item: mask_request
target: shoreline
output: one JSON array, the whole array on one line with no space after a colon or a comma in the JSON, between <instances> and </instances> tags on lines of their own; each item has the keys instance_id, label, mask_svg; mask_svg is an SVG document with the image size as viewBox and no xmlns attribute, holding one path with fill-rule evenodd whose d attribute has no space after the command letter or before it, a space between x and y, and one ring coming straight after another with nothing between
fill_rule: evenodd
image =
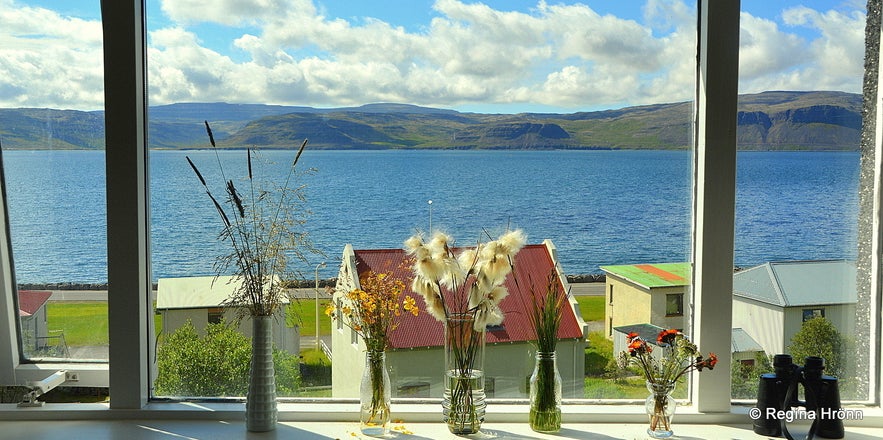
<instances>
[{"instance_id":1,"label":"shoreline","mask_svg":"<svg viewBox=\"0 0 883 440\"><path fill-rule=\"evenodd\" d=\"M22 283L18 284L18 290L35 290L58 291L108 291L108 283L81 283L65 282L63 283ZM568 282L572 284L587 283L598 283L605 282L605 274L578 274L576 275L566 275ZM315 282L311 280L302 280L289 283L289 287L296 288L315 288ZM336 282L336 278L319 279L319 287L333 286ZM153 282L153 289L156 290L157 284Z\"/></svg>"}]
</instances>

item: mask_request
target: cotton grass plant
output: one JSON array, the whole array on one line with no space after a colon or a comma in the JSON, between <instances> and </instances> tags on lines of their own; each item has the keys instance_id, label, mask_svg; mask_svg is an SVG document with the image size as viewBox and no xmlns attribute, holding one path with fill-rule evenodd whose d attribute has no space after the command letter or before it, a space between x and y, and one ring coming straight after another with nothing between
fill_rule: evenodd
<instances>
[{"instance_id":1,"label":"cotton grass plant","mask_svg":"<svg viewBox=\"0 0 883 440\"><path fill-rule=\"evenodd\" d=\"M406 251L413 259L413 274L412 290L423 297L427 312L445 324L445 389L443 401L444 417L450 431L456 434L469 434L478 432L485 413L483 366L485 327L502 323L505 315L498 304L509 294L503 282L513 270L515 256L527 241L521 229L505 233L495 240L484 243L480 241L473 247L464 249L455 254L452 236L437 231L427 243L420 234L414 235L405 242Z\"/></svg>"},{"instance_id":2,"label":"cotton grass plant","mask_svg":"<svg viewBox=\"0 0 883 440\"><path fill-rule=\"evenodd\" d=\"M486 326L502 324L504 315L498 304L509 294L503 282L514 268L514 257L526 242L526 237L522 230L512 230L501 235L498 239L484 243L480 241L473 247L463 249L456 255L453 249L453 237L442 232L436 232L427 243L420 234L410 237L405 243L405 249L414 260L412 290L422 296L426 304L426 311L442 323L455 314L471 314L474 318L474 329L482 332Z\"/></svg>"},{"instance_id":3,"label":"cotton grass plant","mask_svg":"<svg viewBox=\"0 0 883 440\"><path fill-rule=\"evenodd\" d=\"M218 275L232 272L235 289L223 305L234 306L242 315L259 316L273 316L282 305L285 293L283 279L294 279L294 271L290 268L291 258L306 264L308 253L317 253L303 227L310 212L306 209L305 185L295 185L299 177L313 171L299 172L296 167L307 144L305 139L294 156L283 183L279 185L258 181L255 175L255 151L249 148L245 150L247 174L244 180L244 192L226 175L210 125L206 120L205 126L223 181L225 198L221 202L215 197L201 172L188 155L186 159L201 183L219 216L223 228L218 238L231 244L231 251L217 258L214 264L214 269Z\"/></svg>"}]
</instances>

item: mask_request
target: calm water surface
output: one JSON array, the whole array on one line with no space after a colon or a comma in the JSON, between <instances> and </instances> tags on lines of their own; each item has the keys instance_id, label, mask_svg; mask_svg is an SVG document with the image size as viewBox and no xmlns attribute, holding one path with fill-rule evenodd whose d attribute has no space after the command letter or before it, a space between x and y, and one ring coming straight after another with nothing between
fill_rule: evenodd
<instances>
[{"instance_id":1,"label":"calm water surface","mask_svg":"<svg viewBox=\"0 0 883 440\"><path fill-rule=\"evenodd\" d=\"M600 265L684 261L689 257L690 183L691 152L677 151L306 151L300 165L317 171L303 178L312 213L306 226L314 242L327 256L316 256L300 268L309 279L319 261L337 262L346 242L363 249L397 247L416 230L428 230L431 217L433 229L444 229L465 245L475 242L484 228L495 235L508 227L523 228L533 243L552 238L567 273L598 273ZM738 179L736 265L745 266L772 260L854 258L859 153L743 153L739 153ZM106 225L104 153L83 151L5 151L4 158L16 270L18 282L106 282ZM190 156L210 182L222 183L214 151L152 151L150 173L153 278L211 274L215 256L227 252L226 243L219 243L220 220L184 157ZM293 156L293 152L263 152L260 175L280 182ZM237 180L246 175L245 151L227 151L219 155L227 178ZM336 276L333 263L320 276ZM221 186L211 189L217 195L223 194Z\"/></svg>"}]
</instances>

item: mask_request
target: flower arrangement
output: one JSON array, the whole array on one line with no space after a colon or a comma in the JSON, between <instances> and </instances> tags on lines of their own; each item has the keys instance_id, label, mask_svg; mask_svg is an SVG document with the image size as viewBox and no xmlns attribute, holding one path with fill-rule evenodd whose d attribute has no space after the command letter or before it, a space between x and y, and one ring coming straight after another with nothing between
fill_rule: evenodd
<instances>
[{"instance_id":1,"label":"flower arrangement","mask_svg":"<svg viewBox=\"0 0 883 440\"><path fill-rule=\"evenodd\" d=\"M502 323L504 316L498 304L509 294L503 283L514 266L513 259L526 242L526 237L521 230L512 230L505 233L495 240L484 243L479 242L475 247L461 250L457 256L452 249L453 237L441 232L436 232L427 244L420 234L410 237L405 243L406 252L414 258L412 290L424 298L427 312L443 323L454 314L473 314L475 330L481 331L488 325L496 325Z\"/></svg>"},{"instance_id":2,"label":"flower arrangement","mask_svg":"<svg viewBox=\"0 0 883 440\"><path fill-rule=\"evenodd\" d=\"M231 252L218 258L214 265L218 276L232 269L234 275L231 282L239 283L226 303L251 316L272 316L283 304L284 287L280 276L289 273L289 255L305 263L307 253L320 253L312 245L304 231L298 230L306 221L304 186L292 187L292 182L297 175L296 166L307 144L306 139L297 151L283 185L268 189L254 177L253 157L256 153L251 149L246 149L247 183L246 194L240 192L233 180L226 177L209 123L205 121L205 127L217 160L220 173L224 181L225 200L222 204L213 194L202 174L188 155L186 159L201 183L221 219L223 228L219 238L232 244Z\"/></svg>"},{"instance_id":3,"label":"flower arrangement","mask_svg":"<svg viewBox=\"0 0 883 440\"><path fill-rule=\"evenodd\" d=\"M479 242L475 247L463 249L456 255L452 247L453 238L437 231L429 242L425 242L420 234L411 237L405 243L406 252L413 258L413 274L412 290L423 296L427 312L445 324L445 389L442 403L445 421L453 434L470 434L478 432L485 413L483 357L486 326L501 324L505 315L498 304L509 294L503 283L514 267L514 259L527 240L521 229L503 233L498 239L483 243Z\"/></svg>"},{"instance_id":4,"label":"flower arrangement","mask_svg":"<svg viewBox=\"0 0 883 440\"><path fill-rule=\"evenodd\" d=\"M650 427L647 432L653 437L667 437L671 435L671 417L674 412L675 403L670 394L678 380L690 371L712 370L718 361L717 356L711 352L706 358L699 352L697 346L678 330L666 329L657 334L656 342L664 352L660 360L652 356L653 349L649 343L634 332L627 334L628 349L620 353L618 363L622 369L634 364L638 365L647 382L648 389L652 394L645 403L650 419Z\"/></svg>"},{"instance_id":5,"label":"flower arrangement","mask_svg":"<svg viewBox=\"0 0 883 440\"><path fill-rule=\"evenodd\" d=\"M620 353L619 363L621 367L625 368L632 364L638 365L646 380L652 383L675 383L685 374L694 370L701 371L706 368L712 371L718 360L714 353L709 353L707 359L699 352L697 346L693 343L680 331L673 329L661 330L657 337L657 342L664 353L661 360L658 360L651 355L653 348L635 332L627 334L628 349Z\"/></svg>"},{"instance_id":6,"label":"flower arrangement","mask_svg":"<svg viewBox=\"0 0 883 440\"><path fill-rule=\"evenodd\" d=\"M393 277L391 273L380 273L368 272L359 277L360 288L351 290L343 296L347 305L341 305L339 311L334 303L330 303L324 312L333 319L339 319L359 335L365 343L367 351L366 368L362 381L360 418L363 432L370 435L383 435L387 433L387 424L390 418L389 390L389 379L385 370L384 353L388 347L390 334L399 326L397 318L404 312L418 317L419 310L413 297L403 294L405 286L402 281Z\"/></svg>"},{"instance_id":7,"label":"flower arrangement","mask_svg":"<svg viewBox=\"0 0 883 440\"><path fill-rule=\"evenodd\" d=\"M391 273L382 273L366 272L359 280L361 289L350 290L344 297L348 305L342 305L338 311L335 304L329 303L325 311L326 315L334 319L342 319L345 325L353 329L365 341L367 352L382 352L388 348L390 335L398 326L396 317L401 316L402 312L410 313L414 316L418 316L419 309L414 298L409 295L403 295L405 286L402 281L393 277Z\"/></svg>"}]
</instances>

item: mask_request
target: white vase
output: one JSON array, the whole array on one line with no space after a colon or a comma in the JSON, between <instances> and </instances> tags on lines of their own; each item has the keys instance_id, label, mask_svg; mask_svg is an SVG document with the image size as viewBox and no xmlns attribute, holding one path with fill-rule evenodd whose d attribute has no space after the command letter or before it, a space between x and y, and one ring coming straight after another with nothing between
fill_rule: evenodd
<instances>
[{"instance_id":1,"label":"white vase","mask_svg":"<svg viewBox=\"0 0 883 440\"><path fill-rule=\"evenodd\" d=\"M273 354L273 316L252 316L252 354L249 375L248 391L246 403L246 424L248 431L261 432L275 430L277 421L277 411L275 377Z\"/></svg>"}]
</instances>

